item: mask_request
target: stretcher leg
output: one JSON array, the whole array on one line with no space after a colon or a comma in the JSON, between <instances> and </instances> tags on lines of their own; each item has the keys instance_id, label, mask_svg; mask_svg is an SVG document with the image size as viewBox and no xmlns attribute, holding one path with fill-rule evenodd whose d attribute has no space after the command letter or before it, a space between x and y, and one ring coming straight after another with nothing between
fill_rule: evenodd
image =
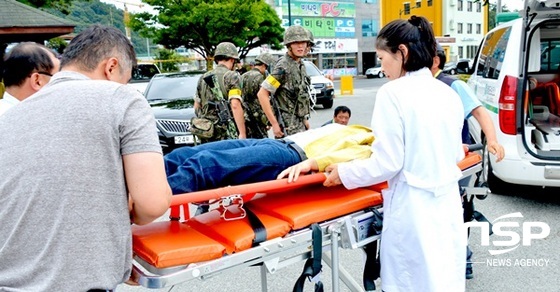
<instances>
[{"instance_id":1,"label":"stretcher leg","mask_svg":"<svg viewBox=\"0 0 560 292\"><path fill-rule=\"evenodd\" d=\"M333 292L339 292L340 288L339 287L339 257L338 244L339 232L336 231L336 228L332 228L331 233L331 252L332 258L330 262L332 263L331 269L332 271L332 286ZM323 257L328 256L326 253L323 253Z\"/></svg>"},{"instance_id":2,"label":"stretcher leg","mask_svg":"<svg viewBox=\"0 0 560 292\"><path fill-rule=\"evenodd\" d=\"M331 257L327 254L323 252L323 260L331 269L331 271L337 270L338 277L336 279L333 272L333 291L340 291L339 288L338 280L342 280L343 283L348 287L350 291L357 292L362 292L364 291L362 287L347 270L340 266L335 266L332 262ZM334 290L336 286L338 290ZM335 278L337 283L335 285Z\"/></svg>"},{"instance_id":3,"label":"stretcher leg","mask_svg":"<svg viewBox=\"0 0 560 292\"><path fill-rule=\"evenodd\" d=\"M260 266L261 282L261 290L262 292L266 292L268 291L267 282L268 284L267 277L267 269L265 265L264 264Z\"/></svg>"}]
</instances>

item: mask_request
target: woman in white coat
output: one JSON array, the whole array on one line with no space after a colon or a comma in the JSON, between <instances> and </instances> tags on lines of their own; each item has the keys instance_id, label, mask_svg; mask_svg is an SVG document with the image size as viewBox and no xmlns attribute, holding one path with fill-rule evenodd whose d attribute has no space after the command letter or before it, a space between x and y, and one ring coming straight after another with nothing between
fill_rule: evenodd
<instances>
[{"instance_id":1,"label":"woman in white coat","mask_svg":"<svg viewBox=\"0 0 560 292\"><path fill-rule=\"evenodd\" d=\"M412 16L409 20L395 20L383 27L377 37L376 49L385 75L391 80L380 88L377 94L372 119L372 128L376 138L372 146L372 156L367 159L332 165L325 170L330 173L325 182L326 186L341 184L350 189L388 181L389 187L383 192L384 204L384 223L380 251L382 290L386 292L401 291L465 291L465 261L466 231L463 227L462 208L457 183L462 174L456 163L464 157L461 139L463 110L460 98L450 87L432 77L430 70L436 51L436 43L430 23L425 18Z\"/></svg>"}]
</instances>

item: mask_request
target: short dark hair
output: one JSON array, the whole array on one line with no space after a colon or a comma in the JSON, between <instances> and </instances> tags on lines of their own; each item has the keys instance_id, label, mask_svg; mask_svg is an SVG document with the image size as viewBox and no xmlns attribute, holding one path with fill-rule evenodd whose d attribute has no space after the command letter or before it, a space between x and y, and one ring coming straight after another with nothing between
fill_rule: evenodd
<instances>
[{"instance_id":1,"label":"short dark hair","mask_svg":"<svg viewBox=\"0 0 560 292\"><path fill-rule=\"evenodd\" d=\"M94 24L85 29L72 39L62 55L61 62L61 68L70 65L75 65L86 72L90 72L96 69L100 62L107 58L116 57L119 61L119 66L124 69L132 69L136 64L136 55L133 47L129 39L119 30L115 28L97 24Z\"/></svg>"},{"instance_id":2,"label":"short dark hair","mask_svg":"<svg viewBox=\"0 0 560 292\"><path fill-rule=\"evenodd\" d=\"M437 50L436 54L440 61L438 67L441 70L443 70L444 67L446 62L446 54L444 50Z\"/></svg>"},{"instance_id":3,"label":"short dark hair","mask_svg":"<svg viewBox=\"0 0 560 292\"><path fill-rule=\"evenodd\" d=\"M416 71L425 67L431 68L436 52L436 42L431 24L425 17L419 16L413 16L408 20L397 19L390 22L379 31L376 42L377 49L385 50L394 54L399 51L399 45L405 45L408 49L408 58L403 60L402 68L408 72L412 71Z\"/></svg>"},{"instance_id":4,"label":"short dark hair","mask_svg":"<svg viewBox=\"0 0 560 292\"><path fill-rule=\"evenodd\" d=\"M351 109L346 106L339 106L334 109L334 114L335 118L339 113L348 113L350 117L351 115Z\"/></svg>"},{"instance_id":5,"label":"short dark hair","mask_svg":"<svg viewBox=\"0 0 560 292\"><path fill-rule=\"evenodd\" d=\"M5 87L12 86L20 86L33 72L42 72L50 74L54 68L54 64L51 58L55 57L49 49L42 45L32 42L22 42L12 48L9 53L5 57L2 73Z\"/></svg>"}]
</instances>

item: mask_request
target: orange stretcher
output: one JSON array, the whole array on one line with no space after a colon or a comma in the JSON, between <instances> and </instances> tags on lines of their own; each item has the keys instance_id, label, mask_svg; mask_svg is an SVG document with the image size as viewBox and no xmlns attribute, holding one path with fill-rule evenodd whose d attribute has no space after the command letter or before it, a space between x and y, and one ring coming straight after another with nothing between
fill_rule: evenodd
<instances>
[{"instance_id":1,"label":"orange stretcher","mask_svg":"<svg viewBox=\"0 0 560 292\"><path fill-rule=\"evenodd\" d=\"M297 182L288 184L286 179L227 187L173 196L169 221L156 222L141 226L132 225L134 259L133 264L132 280L147 288L160 288L174 285L197 278L203 279L231 269L257 265L261 266L261 291L267 291L266 274L311 257L312 233L309 226L317 222L321 229L323 250L331 250L330 256L323 252L323 260L331 267L333 291L338 291L339 278L353 291L363 290L338 263L339 248L353 249L360 248L379 239L381 234L372 234L367 227L373 220L372 208L382 212L382 201L381 190L387 187L386 183L364 188L348 190L341 186L328 188L321 186L326 177L322 172L299 177ZM459 165L465 177L478 172L482 169L480 155L470 152ZM189 218L188 204L218 199L218 207L206 213ZM259 219L266 232L266 240L255 245L255 232L247 212Z\"/></svg>"}]
</instances>

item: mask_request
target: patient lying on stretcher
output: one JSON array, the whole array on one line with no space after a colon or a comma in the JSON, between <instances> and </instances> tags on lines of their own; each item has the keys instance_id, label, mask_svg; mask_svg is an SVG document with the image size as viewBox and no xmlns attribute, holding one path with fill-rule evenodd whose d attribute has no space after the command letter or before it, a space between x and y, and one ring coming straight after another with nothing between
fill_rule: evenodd
<instances>
[{"instance_id":1,"label":"patient lying on stretcher","mask_svg":"<svg viewBox=\"0 0 560 292\"><path fill-rule=\"evenodd\" d=\"M330 124L323 127L310 130L292 135L280 140L270 139L249 139L227 140L212 142L192 147L184 147L176 149L164 157L168 181L174 194L186 193L231 185L236 185L276 179L282 171L305 160L305 167L300 169L307 171L324 171L325 167L331 164L350 160L368 158L371 154L371 144L374 139L373 133L368 127L356 125L347 126L338 124Z\"/></svg>"}]
</instances>

